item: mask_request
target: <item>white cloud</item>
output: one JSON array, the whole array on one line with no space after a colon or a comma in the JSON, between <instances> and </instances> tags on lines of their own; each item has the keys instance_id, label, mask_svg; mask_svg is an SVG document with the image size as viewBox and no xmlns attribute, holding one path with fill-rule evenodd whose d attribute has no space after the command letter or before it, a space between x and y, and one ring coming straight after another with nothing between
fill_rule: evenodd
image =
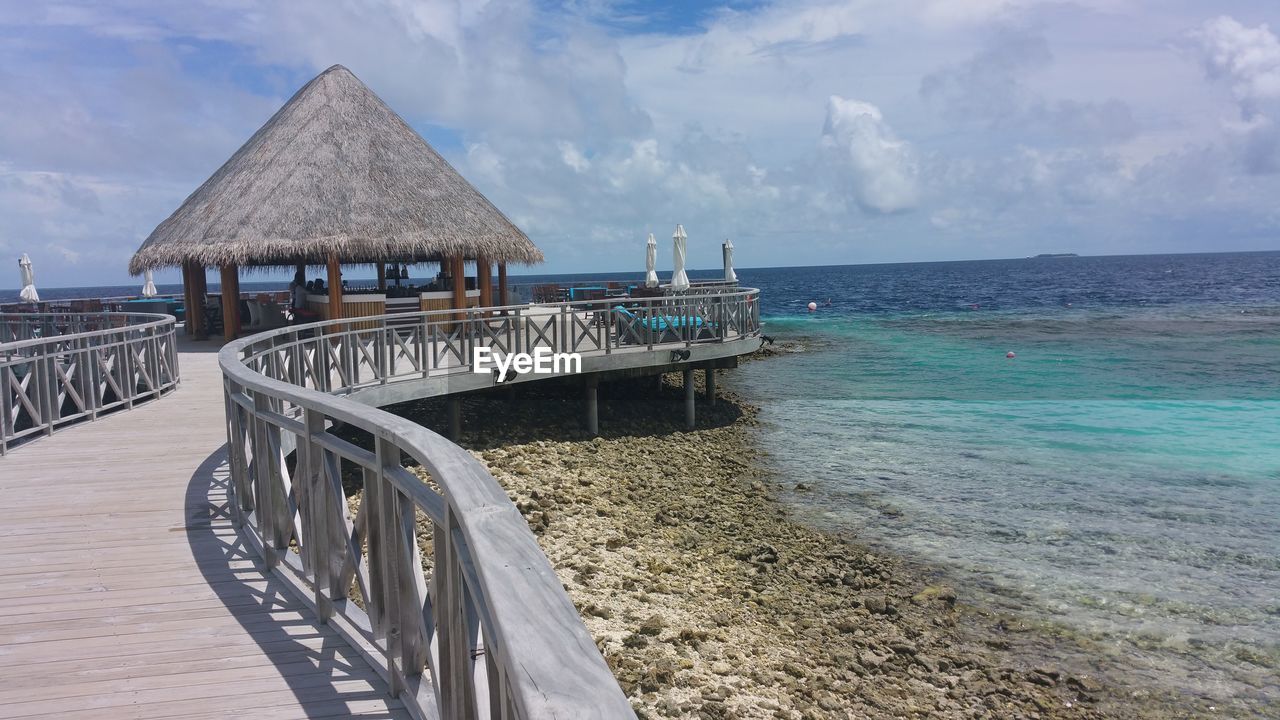
<instances>
[{"instance_id":1,"label":"white cloud","mask_svg":"<svg viewBox=\"0 0 1280 720\"><path fill-rule=\"evenodd\" d=\"M1052 66L1054 58L1045 35L1023 31L1001 30L990 36L979 51L962 63L953 64L926 75L920 82L920 96L939 109L945 119L959 127L987 132L997 131L1003 137L1018 142L1044 142L1063 145L1110 143L1126 141L1136 136L1139 128L1127 103L1114 97L1099 101L1065 98L1048 99L1031 84L1032 76Z\"/></svg>"},{"instance_id":2,"label":"white cloud","mask_svg":"<svg viewBox=\"0 0 1280 720\"><path fill-rule=\"evenodd\" d=\"M877 107L868 103L831 96L828 102L826 118L821 139L821 146L839 175L849 181L858 202L862 207L878 212L887 213L909 209L917 203L917 169L910 146L897 138Z\"/></svg>"},{"instance_id":3,"label":"white cloud","mask_svg":"<svg viewBox=\"0 0 1280 720\"><path fill-rule=\"evenodd\" d=\"M1238 104L1239 119L1223 123L1230 141L1247 171L1257 174L1270 174L1280 172L1280 128L1276 125L1280 117L1280 40L1265 23L1257 27L1247 27L1230 16L1221 16L1205 23L1195 35L1200 43L1206 72L1210 78L1227 81Z\"/></svg>"},{"instance_id":4,"label":"white cloud","mask_svg":"<svg viewBox=\"0 0 1280 720\"><path fill-rule=\"evenodd\" d=\"M466 160L476 179L490 185L499 186L506 186L506 180L503 158L484 142L470 144L467 149Z\"/></svg>"},{"instance_id":5,"label":"white cloud","mask_svg":"<svg viewBox=\"0 0 1280 720\"><path fill-rule=\"evenodd\" d=\"M565 165L571 168L576 172L581 173L585 172L590 169L590 162L576 146L572 142L566 141L558 141L557 146L561 152L561 158Z\"/></svg>"},{"instance_id":6,"label":"white cloud","mask_svg":"<svg viewBox=\"0 0 1280 720\"><path fill-rule=\"evenodd\" d=\"M1280 99L1280 41L1266 23L1251 29L1230 16L1221 16L1205 23L1198 34L1205 52L1205 66L1211 76L1225 78L1231 83L1234 94L1243 105L1246 113L1255 112L1257 104Z\"/></svg>"}]
</instances>

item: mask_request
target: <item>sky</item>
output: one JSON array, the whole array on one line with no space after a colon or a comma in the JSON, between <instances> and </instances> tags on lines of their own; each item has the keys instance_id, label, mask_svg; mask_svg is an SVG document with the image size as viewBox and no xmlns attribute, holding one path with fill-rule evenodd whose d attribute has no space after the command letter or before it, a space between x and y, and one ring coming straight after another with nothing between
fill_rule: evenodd
<instances>
[{"instance_id":1,"label":"sky","mask_svg":"<svg viewBox=\"0 0 1280 720\"><path fill-rule=\"evenodd\" d=\"M1255 0L856 0L852 2L711 2L318 0L304 3L239 0L0 1L0 256L31 254L39 286L128 284L127 261L144 239L304 83L331 64L343 63L395 109L546 252L545 273L643 270L645 237L652 231L660 239L659 268L670 268L670 237L677 222L688 231L691 267L716 267L723 239L732 238L740 267L1020 257L1047 252L1101 254L1280 249L1280 42L1280 4Z\"/></svg>"}]
</instances>

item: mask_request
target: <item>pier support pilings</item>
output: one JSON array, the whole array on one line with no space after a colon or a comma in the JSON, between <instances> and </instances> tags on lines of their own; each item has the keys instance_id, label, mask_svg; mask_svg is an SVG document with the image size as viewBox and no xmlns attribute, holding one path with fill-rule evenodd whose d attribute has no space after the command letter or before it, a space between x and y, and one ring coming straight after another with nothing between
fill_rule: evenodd
<instances>
[{"instance_id":1,"label":"pier support pilings","mask_svg":"<svg viewBox=\"0 0 1280 720\"><path fill-rule=\"evenodd\" d=\"M704 381L706 402L708 406L714 406L716 399L716 368L709 366L704 369Z\"/></svg>"},{"instance_id":2,"label":"pier support pilings","mask_svg":"<svg viewBox=\"0 0 1280 720\"><path fill-rule=\"evenodd\" d=\"M693 367L686 367L683 371L683 379L685 395L685 425L687 430L693 430L696 425L694 373Z\"/></svg>"},{"instance_id":3,"label":"pier support pilings","mask_svg":"<svg viewBox=\"0 0 1280 720\"><path fill-rule=\"evenodd\" d=\"M450 395L446 401L446 409L448 425L448 433L449 439L455 442L460 440L462 429L462 423L461 402L459 397L455 395Z\"/></svg>"},{"instance_id":4,"label":"pier support pilings","mask_svg":"<svg viewBox=\"0 0 1280 720\"><path fill-rule=\"evenodd\" d=\"M593 436L599 435L598 417L598 379L593 376L588 376L585 380L584 384L585 396L585 423L587 432Z\"/></svg>"}]
</instances>

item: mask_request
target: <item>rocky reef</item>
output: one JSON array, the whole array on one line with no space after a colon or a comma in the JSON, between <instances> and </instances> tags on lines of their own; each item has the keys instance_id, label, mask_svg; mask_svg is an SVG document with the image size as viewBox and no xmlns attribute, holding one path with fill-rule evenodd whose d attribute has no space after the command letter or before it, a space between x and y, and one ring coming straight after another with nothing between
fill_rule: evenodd
<instances>
[{"instance_id":1,"label":"rocky reef","mask_svg":"<svg viewBox=\"0 0 1280 720\"><path fill-rule=\"evenodd\" d=\"M524 514L625 691L642 717L752 718L930 717L1073 718L1111 717L1114 700L1093 677L1070 673L1018 654L1010 627L966 620L972 613L955 590L925 570L799 522L777 498L782 486L794 487L797 480L772 476L762 465L753 441L755 409L733 396L723 396L715 407L699 407L699 429L684 433L681 376L671 375L660 385L652 378L601 385L601 437L589 437L580 429L581 393L549 381L464 399L464 445L487 466ZM388 408L431 427L443 427L443 402L431 399Z\"/></svg>"}]
</instances>

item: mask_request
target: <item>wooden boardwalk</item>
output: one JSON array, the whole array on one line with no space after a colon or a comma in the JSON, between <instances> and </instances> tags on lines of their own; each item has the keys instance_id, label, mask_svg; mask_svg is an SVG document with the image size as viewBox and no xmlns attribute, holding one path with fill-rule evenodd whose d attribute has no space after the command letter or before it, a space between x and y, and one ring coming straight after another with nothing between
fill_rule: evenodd
<instances>
[{"instance_id":1,"label":"wooden boardwalk","mask_svg":"<svg viewBox=\"0 0 1280 720\"><path fill-rule=\"evenodd\" d=\"M390 699L385 684L343 639L323 625L275 579L265 574L252 552L241 543L227 516L223 400L215 343L183 343L180 352L181 387L171 395L141 407L54 433L0 459L0 616L0 717L117 718L207 718L232 716L284 718L361 717L409 717L400 702Z\"/></svg>"}]
</instances>

